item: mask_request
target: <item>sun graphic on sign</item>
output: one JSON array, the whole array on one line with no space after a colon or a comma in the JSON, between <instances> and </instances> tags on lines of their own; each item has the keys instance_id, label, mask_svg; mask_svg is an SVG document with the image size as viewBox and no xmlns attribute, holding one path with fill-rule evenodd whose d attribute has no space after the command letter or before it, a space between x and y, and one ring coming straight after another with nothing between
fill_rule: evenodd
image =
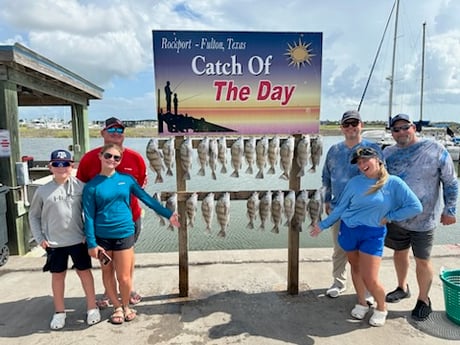
<instances>
[{"instance_id":1,"label":"sun graphic on sign","mask_svg":"<svg viewBox=\"0 0 460 345\"><path fill-rule=\"evenodd\" d=\"M288 60L290 61L289 66L293 65L298 68L306 65L307 64L311 65L311 58L315 56L315 54L312 54L309 47L312 43L305 44L307 43L302 42L301 38L299 38L299 42L292 45L288 43L288 47L287 51L284 55L288 55Z\"/></svg>"}]
</instances>

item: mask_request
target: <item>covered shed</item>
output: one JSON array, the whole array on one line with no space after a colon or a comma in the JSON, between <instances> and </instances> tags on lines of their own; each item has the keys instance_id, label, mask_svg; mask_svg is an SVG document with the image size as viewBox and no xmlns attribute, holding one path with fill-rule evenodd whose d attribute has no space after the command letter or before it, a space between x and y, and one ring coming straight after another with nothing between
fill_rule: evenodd
<instances>
[{"instance_id":1,"label":"covered shed","mask_svg":"<svg viewBox=\"0 0 460 345\"><path fill-rule=\"evenodd\" d=\"M84 153L89 150L88 109L90 99L101 99L104 90L74 73L29 49L20 44L0 46L0 132L9 136L10 153L0 157L0 184L9 187L9 191L6 195L6 219L9 249L14 254L24 255L29 249L28 244L27 199L25 189L21 186L20 175L16 163L21 161L18 111L18 107L31 106L68 106L71 110L71 116L73 147L75 160L79 160Z\"/></svg>"}]
</instances>

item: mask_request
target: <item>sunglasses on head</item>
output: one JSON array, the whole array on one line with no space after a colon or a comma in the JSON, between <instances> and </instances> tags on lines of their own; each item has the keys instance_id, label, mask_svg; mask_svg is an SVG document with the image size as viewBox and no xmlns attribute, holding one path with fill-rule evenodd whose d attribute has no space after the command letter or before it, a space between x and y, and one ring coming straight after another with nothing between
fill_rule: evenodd
<instances>
[{"instance_id":1,"label":"sunglasses on head","mask_svg":"<svg viewBox=\"0 0 460 345\"><path fill-rule=\"evenodd\" d=\"M122 134L124 133L124 128L118 127L111 127L106 129L107 133L111 133L111 134L115 133Z\"/></svg>"},{"instance_id":2,"label":"sunglasses on head","mask_svg":"<svg viewBox=\"0 0 460 345\"><path fill-rule=\"evenodd\" d=\"M103 158L106 159L112 159L112 157L115 162L119 162L121 160L121 156L119 155L114 155L110 153L106 152L104 153L103 154Z\"/></svg>"},{"instance_id":3,"label":"sunglasses on head","mask_svg":"<svg viewBox=\"0 0 460 345\"><path fill-rule=\"evenodd\" d=\"M401 131L402 130L406 131L410 129L413 126L409 124L406 125L398 126L393 126L391 129L391 131L397 133Z\"/></svg>"},{"instance_id":4,"label":"sunglasses on head","mask_svg":"<svg viewBox=\"0 0 460 345\"><path fill-rule=\"evenodd\" d=\"M50 163L52 167L58 168L65 167L69 167L71 166L71 162L69 161L53 161Z\"/></svg>"},{"instance_id":5,"label":"sunglasses on head","mask_svg":"<svg viewBox=\"0 0 460 345\"><path fill-rule=\"evenodd\" d=\"M353 127L357 127L359 125L359 121L357 120L355 121L347 121L343 123L342 122L342 127L347 128L351 126Z\"/></svg>"}]
</instances>

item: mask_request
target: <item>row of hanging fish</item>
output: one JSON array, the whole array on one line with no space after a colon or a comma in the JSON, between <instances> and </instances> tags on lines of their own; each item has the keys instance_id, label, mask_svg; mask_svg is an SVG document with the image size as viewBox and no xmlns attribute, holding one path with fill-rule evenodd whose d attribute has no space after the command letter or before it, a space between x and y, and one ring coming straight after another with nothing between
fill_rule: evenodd
<instances>
[{"instance_id":1,"label":"row of hanging fish","mask_svg":"<svg viewBox=\"0 0 460 345\"><path fill-rule=\"evenodd\" d=\"M296 177L301 177L305 175L306 171L314 173L319 164L323 151L322 137L318 135L303 135L295 148L295 138L291 136L283 139L276 135L271 138L264 136L258 140L254 137L244 138L239 136L228 149L225 137L205 137L201 139L196 149L199 168L197 176L206 176L206 171L210 170L211 178L217 180L217 170L222 174L227 174L232 167L231 177L240 177L243 169L243 163L246 162L245 174L255 175L255 179L263 179L265 174L272 175L276 174L278 165L281 171L280 178L288 181L295 155L295 162L300 169ZM159 148L159 140L155 138L150 139L147 145L146 154L151 169L157 174L155 183L163 183L163 172L166 171L166 176L172 176L175 159L174 137L164 141L163 146ZM187 137L180 146L179 150L181 167L184 172L184 180L190 180L194 154L191 137Z\"/></svg>"},{"instance_id":2,"label":"row of hanging fish","mask_svg":"<svg viewBox=\"0 0 460 345\"><path fill-rule=\"evenodd\" d=\"M320 221L323 208L323 197L321 189L310 192L302 190L297 194L293 191L284 192L278 191L252 192L246 203L246 213L249 221L246 227L249 229L258 229L264 231L269 225L269 221L273 226L270 231L278 234L283 226L287 227L292 223L295 229L300 232L302 231L302 226L309 218L310 222L310 226ZM215 216L220 227L220 229L217 235L225 238L230 220L230 192L222 192L216 200L215 192L210 192L201 200L201 212L207 233L212 233L212 223ZM194 192L186 199L186 220L188 228L194 228L198 209L198 193ZM177 194L172 192L165 203L165 207L169 209L173 212L177 210ZM164 218L160 217L160 224L166 225ZM159 196L157 193L153 195L160 202ZM168 224L168 229L173 230L172 226ZM260 220L258 225L256 225L257 220Z\"/></svg>"}]
</instances>

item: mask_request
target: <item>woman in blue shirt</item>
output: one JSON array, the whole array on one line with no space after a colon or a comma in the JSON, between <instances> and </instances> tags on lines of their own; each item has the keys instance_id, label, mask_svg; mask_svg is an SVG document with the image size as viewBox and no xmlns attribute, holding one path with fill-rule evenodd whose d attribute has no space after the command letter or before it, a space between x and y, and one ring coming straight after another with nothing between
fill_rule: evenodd
<instances>
[{"instance_id":1,"label":"woman in blue shirt","mask_svg":"<svg viewBox=\"0 0 460 345\"><path fill-rule=\"evenodd\" d=\"M385 322L387 313L385 302L385 291L378 278L386 231L386 223L393 221L399 221L413 217L422 212L422 205L416 196L409 188L402 179L393 175L389 175L376 150L369 147L359 147L353 154L351 164L357 164L361 174L356 176L349 180L335 207L328 217L313 227L310 233L313 237L318 236L321 231L328 228L337 221L341 220L338 241L341 247L346 251L351 267L352 280L358 297L358 302L350 313L354 318L363 319L369 310L365 297L366 289L372 294L378 304L368 323L373 326L383 326Z\"/></svg>"},{"instance_id":2,"label":"woman in blue shirt","mask_svg":"<svg viewBox=\"0 0 460 345\"><path fill-rule=\"evenodd\" d=\"M146 205L162 216L169 219L173 226L179 227L178 215L161 205L158 201L143 190L132 176L117 172L116 168L120 163L124 150L116 144L106 144L101 150L99 157L101 161L101 172L86 184L83 191L83 208L85 219L85 232L89 255L94 258L99 258L101 262L102 275L104 286L115 310L110 319L112 323L118 324L133 320L136 316L136 312L129 308L129 302L132 283L130 272L134 258L135 226L130 207L130 195L134 195ZM119 284L121 303L118 298L115 276Z\"/></svg>"}]
</instances>

